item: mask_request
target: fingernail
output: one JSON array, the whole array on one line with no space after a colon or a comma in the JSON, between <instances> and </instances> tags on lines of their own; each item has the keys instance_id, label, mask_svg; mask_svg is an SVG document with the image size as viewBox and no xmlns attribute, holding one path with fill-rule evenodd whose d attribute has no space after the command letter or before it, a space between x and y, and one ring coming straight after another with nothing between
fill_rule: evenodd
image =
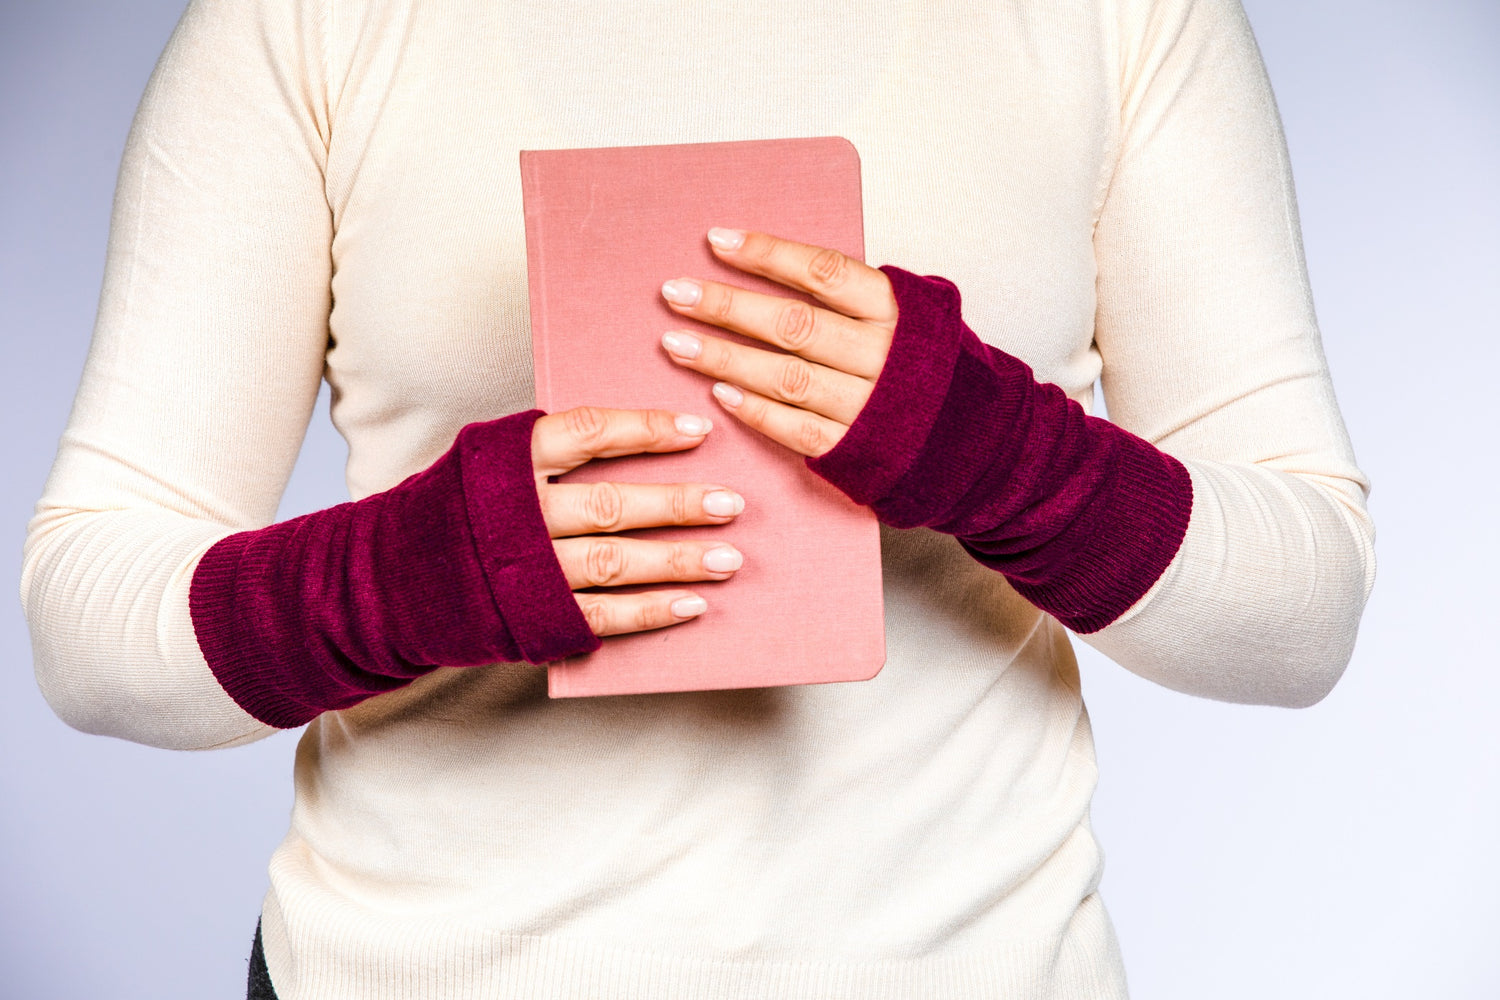
<instances>
[{"instance_id":1,"label":"fingernail","mask_svg":"<svg viewBox=\"0 0 1500 1000\"><path fill-rule=\"evenodd\" d=\"M676 279L665 283L662 287L662 294L668 300L676 304L689 306L697 304L701 297L701 286L696 282L689 279Z\"/></svg>"},{"instance_id":2,"label":"fingernail","mask_svg":"<svg viewBox=\"0 0 1500 1000\"><path fill-rule=\"evenodd\" d=\"M735 493L725 490L716 490L705 495L702 502L703 509L706 513L716 516L726 516L737 515L744 510L744 501L742 497Z\"/></svg>"},{"instance_id":3,"label":"fingernail","mask_svg":"<svg viewBox=\"0 0 1500 1000\"><path fill-rule=\"evenodd\" d=\"M711 572L731 572L739 569L743 563L743 557L740 552L730 546L719 546L705 552L702 559L703 567Z\"/></svg>"},{"instance_id":4,"label":"fingernail","mask_svg":"<svg viewBox=\"0 0 1500 1000\"><path fill-rule=\"evenodd\" d=\"M744 242L745 234L739 230L717 227L713 227L707 232L707 237L711 244L721 249L730 250L738 249Z\"/></svg>"},{"instance_id":5,"label":"fingernail","mask_svg":"<svg viewBox=\"0 0 1500 1000\"><path fill-rule=\"evenodd\" d=\"M732 385L720 382L713 386L712 391L722 404L729 408L736 408L742 404L744 398L742 392Z\"/></svg>"},{"instance_id":6,"label":"fingernail","mask_svg":"<svg viewBox=\"0 0 1500 1000\"><path fill-rule=\"evenodd\" d=\"M682 414L674 417L674 424L679 433L689 436L700 436L708 433L712 428L712 423L709 419L699 416Z\"/></svg>"},{"instance_id":7,"label":"fingernail","mask_svg":"<svg viewBox=\"0 0 1500 1000\"><path fill-rule=\"evenodd\" d=\"M699 597L688 597L678 599L672 602L670 609L677 618L690 618L701 614L706 611L707 605L706 601Z\"/></svg>"},{"instance_id":8,"label":"fingernail","mask_svg":"<svg viewBox=\"0 0 1500 1000\"><path fill-rule=\"evenodd\" d=\"M696 359L701 351L701 341L696 337L690 334L681 332L663 334L662 344L673 355L688 360Z\"/></svg>"}]
</instances>

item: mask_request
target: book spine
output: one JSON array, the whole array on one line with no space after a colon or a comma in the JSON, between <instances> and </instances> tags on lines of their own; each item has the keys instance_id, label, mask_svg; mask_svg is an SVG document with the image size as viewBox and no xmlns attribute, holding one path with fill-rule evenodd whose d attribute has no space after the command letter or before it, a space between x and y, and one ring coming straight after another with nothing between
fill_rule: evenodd
<instances>
[{"instance_id":1,"label":"book spine","mask_svg":"<svg viewBox=\"0 0 1500 1000\"><path fill-rule=\"evenodd\" d=\"M546 200L542 190L542 174L537 153L523 150L519 155L523 196L528 294L532 340L533 375L536 407L551 413L555 407L550 347L551 331L548 298L546 242L544 221ZM568 697L573 695L571 679L565 672L548 668L548 698Z\"/></svg>"},{"instance_id":2,"label":"book spine","mask_svg":"<svg viewBox=\"0 0 1500 1000\"><path fill-rule=\"evenodd\" d=\"M536 407L551 413L554 407L550 353L550 330L547 293L544 218L545 199L541 190L541 175L537 168L537 153L523 150L519 154L523 197L530 325L532 338L532 357Z\"/></svg>"}]
</instances>

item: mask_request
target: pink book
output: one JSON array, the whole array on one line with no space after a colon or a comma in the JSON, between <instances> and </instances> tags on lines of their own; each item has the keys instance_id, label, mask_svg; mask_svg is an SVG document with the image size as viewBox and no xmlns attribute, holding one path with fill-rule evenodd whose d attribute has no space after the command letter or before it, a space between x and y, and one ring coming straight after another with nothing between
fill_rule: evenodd
<instances>
[{"instance_id":1,"label":"pink book","mask_svg":"<svg viewBox=\"0 0 1500 1000\"><path fill-rule=\"evenodd\" d=\"M703 482L727 485L746 497L746 511L728 525L657 528L629 533L641 537L725 540L744 552L745 563L732 579L633 588L691 587L708 601L708 612L693 620L663 629L606 638L600 650L549 665L549 694L554 697L744 688L870 679L885 658L879 534L875 517L807 469L801 456L745 427L713 402L709 377L674 366L659 347L661 333L694 324L667 308L658 291L665 279L693 275L781 295L797 295L785 286L721 265L708 249L705 232L715 225L762 231L864 258L858 154L846 139L831 137L632 147L522 151L521 160L537 406L552 413L582 404L627 408L661 408L710 416L716 426L701 446L684 452L591 461L558 481ZM703 328L717 336L740 339L720 328Z\"/></svg>"}]
</instances>

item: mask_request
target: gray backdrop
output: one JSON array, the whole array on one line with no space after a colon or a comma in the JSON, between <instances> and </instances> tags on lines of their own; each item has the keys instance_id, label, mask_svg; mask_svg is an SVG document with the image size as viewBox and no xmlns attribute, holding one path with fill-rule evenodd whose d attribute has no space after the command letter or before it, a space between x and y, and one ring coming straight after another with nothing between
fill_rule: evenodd
<instances>
[{"instance_id":1,"label":"gray backdrop","mask_svg":"<svg viewBox=\"0 0 1500 1000\"><path fill-rule=\"evenodd\" d=\"M1493 405L1500 257L1500 7L1494 0L1246 0L1287 125L1314 291L1336 386L1361 464L1372 479L1380 574L1348 675L1323 704L1301 712L1219 705L1159 690L1078 645L1103 773L1093 818L1109 857L1104 887L1137 998L1500 997L1500 745L1491 715L1500 696L1500 654L1480 624L1497 620L1496 421ZM171 753L71 732L50 713L34 686L25 626L15 597L0 602L0 997L225 998L242 996L246 955L266 881L264 865L287 824L293 734L210 754ZM97 301L115 171L134 108L182 0L0 0L0 421L0 509L13 594L25 524L49 467L82 365ZM343 500L343 445L327 425L325 398L282 509L283 517Z\"/></svg>"}]
</instances>

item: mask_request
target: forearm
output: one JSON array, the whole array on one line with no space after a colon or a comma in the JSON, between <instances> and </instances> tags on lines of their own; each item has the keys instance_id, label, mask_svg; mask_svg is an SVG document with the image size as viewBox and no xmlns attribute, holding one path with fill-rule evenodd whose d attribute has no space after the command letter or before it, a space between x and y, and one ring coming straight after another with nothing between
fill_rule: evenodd
<instances>
[{"instance_id":1,"label":"forearm","mask_svg":"<svg viewBox=\"0 0 1500 1000\"><path fill-rule=\"evenodd\" d=\"M403 685L439 666L472 666L503 661L545 662L599 647L556 560L537 499L530 458L531 429L539 410L466 426L451 449L424 471L380 494L256 529L225 534L223 527L164 509L48 510L34 520L26 548L22 590L42 690L60 717L76 728L167 748L200 749L248 741Z\"/></svg>"},{"instance_id":2,"label":"forearm","mask_svg":"<svg viewBox=\"0 0 1500 1000\"><path fill-rule=\"evenodd\" d=\"M384 493L253 531L228 536L208 551L195 570L191 595L193 621L206 661L226 691L253 717L279 728L301 725L322 712L350 707L372 696L404 685L438 666L474 666L501 661L545 662L598 648L599 641L588 626L557 563L538 502L531 467L531 428L541 411L533 410L463 428L451 449L425 470Z\"/></svg>"},{"instance_id":3,"label":"forearm","mask_svg":"<svg viewBox=\"0 0 1500 1000\"><path fill-rule=\"evenodd\" d=\"M1087 416L1055 386L1037 382L1024 364L979 340L962 322L957 290L945 281L888 268L901 315L889 358L865 409L835 449L807 464L896 528L927 527L954 535L977 560L1006 575L1016 590L1126 667L1172 688L1219 699L1289 705L1308 705L1325 695L1345 666L1373 575L1372 528L1358 497L1330 487L1316 474L1299 475L1249 463L1177 458L1106 420Z\"/></svg>"},{"instance_id":4,"label":"forearm","mask_svg":"<svg viewBox=\"0 0 1500 1000\"><path fill-rule=\"evenodd\" d=\"M1323 699L1341 676L1352 655L1360 619L1375 578L1374 527L1365 510L1315 479L1260 466L1187 459L1196 497L1191 523L1177 557L1145 598L1108 628L1082 637L1085 642L1145 678L1186 693L1233 702L1304 707Z\"/></svg>"},{"instance_id":5,"label":"forearm","mask_svg":"<svg viewBox=\"0 0 1500 1000\"><path fill-rule=\"evenodd\" d=\"M1129 669L1176 689L1227 700L1306 706L1325 695L1349 661L1359 620L1374 579L1373 526L1365 505L1369 484L1356 464L1323 356L1302 249L1287 149L1265 70L1241 5L1179 0L1131 0L1117 6L1121 42L1110 79L1118 81L1119 137L1093 234L1096 262L1094 348L1102 361L1101 384L1112 422L1136 435L1124 450L1138 471L1120 476L1120 463L1086 460L1095 441L1102 456L1121 441L1106 422L1074 417L1057 423L1078 433L1034 437L1021 407L1010 422L992 419L990 402L954 408L949 427L989 476L960 467L950 506L897 517L955 531L973 554L1011 577L1019 590ZM934 448L932 461L903 487L925 504L942 476L943 452ZM1097 617L1077 616L1080 605L1059 598L1070 589L1095 603ZM1124 608L1109 595L1124 596L1150 576L1154 581ZM883 499L910 464L888 472L877 499ZM999 400L1016 396L1018 382L996 378ZM928 427L924 402L901 418ZM898 456L917 454L902 441ZM1125 568L1112 583L1111 564Z\"/></svg>"},{"instance_id":6,"label":"forearm","mask_svg":"<svg viewBox=\"0 0 1500 1000\"><path fill-rule=\"evenodd\" d=\"M168 510L126 509L81 510L44 503L30 528L24 550L20 597L30 628L35 672L42 694L61 720L81 731L169 749L207 749L252 741L275 731L246 713L219 685L199 650L189 611L188 589L193 567L202 553L226 533L223 526L191 519Z\"/></svg>"},{"instance_id":7,"label":"forearm","mask_svg":"<svg viewBox=\"0 0 1500 1000\"><path fill-rule=\"evenodd\" d=\"M1121 428L1087 415L1056 386L1037 382L1025 363L982 342L962 321L958 291L949 282L886 267L900 309L889 357L866 406L837 447L807 464L896 528L927 527L957 536L973 557L1006 575L1018 592L1077 631L1097 631L1122 614L1156 581L1179 547L1192 505L1191 484L1181 463Z\"/></svg>"}]
</instances>

